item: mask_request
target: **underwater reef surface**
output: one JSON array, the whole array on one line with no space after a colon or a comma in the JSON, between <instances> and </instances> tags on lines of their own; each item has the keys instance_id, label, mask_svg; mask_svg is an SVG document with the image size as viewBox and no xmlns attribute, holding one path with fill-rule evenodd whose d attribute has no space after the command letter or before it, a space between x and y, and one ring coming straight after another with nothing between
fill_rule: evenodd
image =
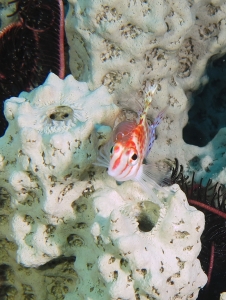
<instances>
[{"instance_id":1,"label":"underwater reef surface","mask_svg":"<svg viewBox=\"0 0 226 300\"><path fill-rule=\"evenodd\" d=\"M149 157L154 161L162 161L166 158L173 161L176 156L190 175L195 170L198 183L202 176L204 185L211 177L214 182L226 183L225 158L224 95L223 83L224 79L224 69L225 38L226 30L225 26L226 12L224 1L213 2L201 0L195 2L183 0L179 2L158 0L154 3L149 1L103 1L70 1L66 21L66 34L69 45L70 69L75 78L86 82L91 90L95 90L102 85L106 86L114 102L127 112L135 113L139 112L144 86L149 82L158 84L158 89L148 116L153 121L160 109L168 105L168 110L161 126L157 131L157 139ZM75 107L57 102L57 108L46 96L46 106L43 113L38 112L33 119L22 117L12 121L17 107L23 106L24 116L32 115L33 109L27 103L11 102L11 107L6 111L8 119L22 130L27 122L32 126L40 126L34 139L34 131L25 130L18 135L23 141L28 136L27 148L13 154L12 146L21 143L19 137L15 138L10 129L7 138L3 136L7 155L14 155L14 159L1 157L2 170L7 169L1 191L2 203L1 220L2 232L6 232L1 241L2 249L2 260L3 296L22 297L33 297L38 294L31 278L42 278L45 288L42 292L49 296L40 299L55 299L71 293L79 276L76 272L74 266L76 247L83 247L85 242L78 232L90 229L91 223L90 216L96 213L94 207L87 209L86 196L93 193L95 189L103 189L106 184L98 186L94 184L92 167L88 172L89 183L86 176L86 167L80 169L80 164L71 165L72 176L67 171L58 182L56 170L64 172L63 154L71 145L77 148L78 161L86 155L86 163L94 159L98 147L107 140L116 117L115 114L106 119L110 126L102 127L96 126L90 141L95 141L91 149L88 142L82 148L77 132L76 140L66 144L69 135L65 133L65 146L61 148L60 137L64 131L70 131L79 122L83 123L86 117L79 114L80 107L74 115ZM46 262L60 254L58 249L54 248L55 236L61 236L55 239L62 245L62 251L68 258L52 266L42 270L19 266L15 261L20 261L22 251L20 247L24 246L32 252L33 245L38 245L44 234L46 242L35 257L37 261L30 261L31 265L36 265L39 261ZM125 264L113 253L107 262L114 267L118 262L128 280L135 280L138 284L135 297L143 297L144 283L147 274L142 266L134 279ZM61 205L62 215L58 220L58 202L53 213L50 204L43 204L46 196L60 201L66 196L68 203L80 193L82 197L70 207L65 205L72 217L72 221L63 217L65 201ZM108 239L98 231L106 217L100 213L88 238L96 241L98 250L108 244ZM38 143L41 134L50 142L49 147L40 146L38 158L32 157L32 164L26 156L36 150L32 145ZM219 276L213 272L212 281L209 287L211 296L219 298L218 277L224 279L224 269ZM48 172L44 172L48 178L39 181L39 168L43 161ZM12 10L5 0L1 10L11 14L16 10L17 2ZM106 173L103 169L101 174L115 192L119 187L106 177ZM112 269L109 276L115 282L120 278L118 269ZM7 233L15 230L20 223L21 235L11 237ZM139 204L138 215L131 220L136 223L143 219ZM51 192L42 184L43 180L57 189ZM20 207L14 223L10 223L15 213L16 205ZM37 211L33 207L38 208L40 220L29 214ZM67 235L64 227L66 221L72 233ZM6 26L8 18L1 17L1 25ZM93 262L87 262L87 270L92 270ZM23 283L18 281L17 274L23 274ZM74 222L74 212L81 216ZM159 291L154 286L153 290L157 298ZM38 0L33 3L41 3L42 8L46 8L44 3ZM58 159L61 164L59 168L54 169ZM19 173L14 164L26 172ZM97 284L90 287L91 291L96 291ZM104 196L105 201L110 194L109 189ZM135 193L137 187L127 187ZM54 163L51 162L51 154L55 155ZM37 163L31 172L30 167L35 162ZM53 111L45 109L53 105ZM24 83L28 84L30 78L26 78ZM80 184L72 186L77 179ZM54 277L56 273L66 275ZM6 127L1 126L3 135ZM118 198L113 191L112 198ZM141 223L141 228L145 228L146 224ZM171 277L167 284L174 282ZM16 22L16 14L11 19ZM179 278L176 271L174 278ZM56 137L50 139L51 134ZM9 181L13 188L9 188ZM40 189L39 193L34 192Z\"/></svg>"}]
</instances>

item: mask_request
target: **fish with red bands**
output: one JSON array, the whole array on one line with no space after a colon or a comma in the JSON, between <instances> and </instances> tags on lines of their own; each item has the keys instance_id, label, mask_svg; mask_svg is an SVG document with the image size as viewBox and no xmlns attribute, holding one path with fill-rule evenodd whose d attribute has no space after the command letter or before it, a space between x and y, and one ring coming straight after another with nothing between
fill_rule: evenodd
<instances>
[{"instance_id":1,"label":"fish with red bands","mask_svg":"<svg viewBox=\"0 0 226 300\"><path fill-rule=\"evenodd\" d=\"M131 180L139 182L141 186L148 194L151 198L152 201L160 205L161 204L159 200L152 190L154 188L161 190L165 189L160 185L168 184L168 176L165 171L162 170L153 164L144 164L143 162L147 157L152 147L155 140L155 132L156 128L161 122L165 114L167 107L162 110L151 125L148 124L147 119L147 113L149 109L155 92L157 88L157 85L151 86L149 85L145 91L144 107L142 112L138 121L124 121L118 124L115 129L110 140L100 151L95 165L103 166L108 168L108 174L116 180L121 182Z\"/></svg>"}]
</instances>

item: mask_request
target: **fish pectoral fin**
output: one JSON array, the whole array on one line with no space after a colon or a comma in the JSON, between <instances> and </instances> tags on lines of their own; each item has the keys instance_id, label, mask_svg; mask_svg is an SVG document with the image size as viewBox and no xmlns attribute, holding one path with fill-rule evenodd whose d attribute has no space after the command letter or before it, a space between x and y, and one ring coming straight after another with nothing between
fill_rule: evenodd
<instances>
[{"instance_id":1,"label":"fish pectoral fin","mask_svg":"<svg viewBox=\"0 0 226 300\"><path fill-rule=\"evenodd\" d=\"M93 165L100 166L108 168L109 167L110 159L110 150L112 146L111 140L108 142L103 146L101 148L98 153L97 157L97 161L93 163Z\"/></svg>"},{"instance_id":2,"label":"fish pectoral fin","mask_svg":"<svg viewBox=\"0 0 226 300\"><path fill-rule=\"evenodd\" d=\"M150 196L151 201L161 206L164 204L159 200L158 196L154 193L153 189L157 190L159 192L163 192L168 194L168 191L162 186L165 185L170 185L171 183L170 176L167 172L160 169L156 167L155 166L154 164L150 164L146 165L143 164L140 168L140 169L135 178L135 181L137 181L145 192Z\"/></svg>"},{"instance_id":3,"label":"fish pectoral fin","mask_svg":"<svg viewBox=\"0 0 226 300\"><path fill-rule=\"evenodd\" d=\"M171 176L171 170L170 170L167 168L152 162L143 165L143 175L146 179L147 178L154 180L159 186L168 186L172 185Z\"/></svg>"}]
</instances>

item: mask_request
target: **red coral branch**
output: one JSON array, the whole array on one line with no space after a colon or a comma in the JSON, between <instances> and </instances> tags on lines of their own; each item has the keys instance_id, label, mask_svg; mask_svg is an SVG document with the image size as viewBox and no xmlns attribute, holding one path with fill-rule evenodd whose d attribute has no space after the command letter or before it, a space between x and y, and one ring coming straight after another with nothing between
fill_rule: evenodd
<instances>
[{"instance_id":1,"label":"red coral branch","mask_svg":"<svg viewBox=\"0 0 226 300\"><path fill-rule=\"evenodd\" d=\"M64 44L64 9L63 2L60 0L58 0L60 9L60 22L59 43L60 63L59 74L59 78L64 79L65 75L65 61Z\"/></svg>"},{"instance_id":2,"label":"red coral branch","mask_svg":"<svg viewBox=\"0 0 226 300\"><path fill-rule=\"evenodd\" d=\"M223 218L226 219L226 213L223 212L219 210L204 203L202 203L198 201L190 199L188 199L189 204L199 207L200 207L217 215L218 215Z\"/></svg>"},{"instance_id":3,"label":"red coral branch","mask_svg":"<svg viewBox=\"0 0 226 300\"><path fill-rule=\"evenodd\" d=\"M214 260L214 256L215 246L214 242L212 242L211 247L210 260L209 264L208 275L207 274L208 279L206 287L208 288L209 284L210 284L212 272L213 270Z\"/></svg>"}]
</instances>

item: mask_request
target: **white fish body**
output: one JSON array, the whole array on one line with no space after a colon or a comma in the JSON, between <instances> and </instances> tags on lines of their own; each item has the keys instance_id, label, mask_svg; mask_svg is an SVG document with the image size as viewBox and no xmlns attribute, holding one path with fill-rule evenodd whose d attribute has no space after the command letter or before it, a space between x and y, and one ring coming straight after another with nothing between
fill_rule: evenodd
<instances>
[{"instance_id":1,"label":"white fish body","mask_svg":"<svg viewBox=\"0 0 226 300\"><path fill-rule=\"evenodd\" d=\"M111 140L101 149L96 165L104 166L108 168L108 174L120 182L130 180L137 181L145 191L150 196L152 201L160 205L161 205L160 201L152 190L153 187L158 190L165 190L158 184L168 183L169 179L165 171L159 169L152 164L143 164L144 159L147 157L153 145L155 138L155 132L156 128L160 123L165 114L166 108L161 111L155 119L153 124L149 125L148 124L146 115L152 101L152 97L157 87L158 86L149 86L145 92L145 102L143 111L140 116L138 122L134 121L124 121L117 125L113 133Z\"/></svg>"}]
</instances>

